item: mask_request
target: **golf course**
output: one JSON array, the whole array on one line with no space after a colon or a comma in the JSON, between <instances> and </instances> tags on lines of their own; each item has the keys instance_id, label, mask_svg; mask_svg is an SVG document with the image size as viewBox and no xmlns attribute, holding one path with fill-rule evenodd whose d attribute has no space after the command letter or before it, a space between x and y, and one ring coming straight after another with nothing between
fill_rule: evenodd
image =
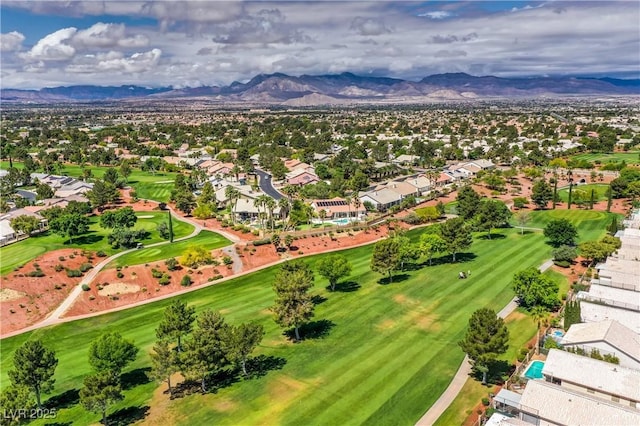
<instances>
[{"instance_id":1,"label":"golf course","mask_svg":"<svg viewBox=\"0 0 640 426\"><path fill-rule=\"evenodd\" d=\"M84 377L92 372L86 359L89 343L103 332L118 332L141 348L137 358L124 373L123 384L125 399L109 409L113 422L151 417L159 424L382 424L413 425L435 401L447 386L464 356L457 343L464 335L469 317L477 309L488 306L498 312L513 296L510 282L514 273L531 266L538 266L551 256L541 231L527 232L522 236L518 229L495 229L491 240L476 233L473 245L452 264L449 256L438 257L432 266L421 262L405 271L397 271L391 284L369 269L372 245L343 251L353 266L352 274L340 283L335 293L328 291L326 281L317 275L314 290L316 307L313 322L302 330L304 341L294 345L274 322L269 308L275 299L271 284L278 267L272 267L180 296L200 312L205 309L219 310L230 324L253 321L263 325L267 334L253 356L260 356L260 371L250 380L239 379L218 383L213 391L204 395L197 393L169 401L167 395L155 391L159 385L148 380L143 372L150 366L149 352L156 339L154 331L171 299L125 310L30 332L2 340L0 387L8 386L7 371L12 368L12 352L27 339L38 338L55 351L59 360L54 391L47 397L63 396L56 423L82 425L98 422L99 416L84 410L78 403L77 393ZM612 216L605 213L572 210L565 216L578 225L581 240L600 237ZM513 345L518 346L531 337L535 329L529 317L524 317L509 323ZM561 211L544 211L533 215L529 227L541 226ZM416 242L423 230L412 230L407 235ZM469 279L458 280L458 271L471 271ZM306 258L312 268L323 255Z\"/></svg>"},{"instance_id":2,"label":"golf course","mask_svg":"<svg viewBox=\"0 0 640 426\"><path fill-rule=\"evenodd\" d=\"M22 265L44 253L66 248L75 248L93 251L102 251L108 255L112 254L123 249L113 249L106 239L111 230L100 227L98 216L90 216L89 233L76 237L71 241L66 237L47 231L41 234L36 234L26 239L0 248L0 256L1 262L0 275L5 275L18 265ZM138 219L134 227L136 229L144 229L149 231L149 237L141 242L149 244L165 241L159 234L156 228L159 223L168 221L167 212L136 212ZM173 223L174 238L184 237L192 233L194 229L193 225L174 218Z\"/></svg>"}]
</instances>

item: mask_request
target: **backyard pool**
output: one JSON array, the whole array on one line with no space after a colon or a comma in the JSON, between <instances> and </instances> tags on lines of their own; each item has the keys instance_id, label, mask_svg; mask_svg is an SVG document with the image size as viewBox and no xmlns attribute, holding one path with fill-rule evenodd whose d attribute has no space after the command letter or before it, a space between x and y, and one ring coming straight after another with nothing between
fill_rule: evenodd
<instances>
[{"instance_id":1,"label":"backyard pool","mask_svg":"<svg viewBox=\"0 0 640 426\"><path fill-rule=\"evenodd\" d=\"M529 379L541 379L543 378L542 371L545 362L536 360L531 363L527 369L524 376Z\"/></svg>"},{"instance_id":2,"label":"backyard pool","mask_svg":"<svg viewBox=\"0 0 640 426\"><path fill-rule=\"evenodd\" d=\"M554 336L559 337L563 337L564 335L564 331L560 330L556 330L553 332Z\"/></svg>"},{"instance_id":3,"label":"backyard pool","mask_svg":"<svg viewBox=\"0 0 640 426\"><path fill-rule=\"evenodd\" d=\"M349 223L351 221L347 218L343 218L341 219L337 219L331 220L332 223L340 225L345 225Z\"/></svg>"}]
</instances>

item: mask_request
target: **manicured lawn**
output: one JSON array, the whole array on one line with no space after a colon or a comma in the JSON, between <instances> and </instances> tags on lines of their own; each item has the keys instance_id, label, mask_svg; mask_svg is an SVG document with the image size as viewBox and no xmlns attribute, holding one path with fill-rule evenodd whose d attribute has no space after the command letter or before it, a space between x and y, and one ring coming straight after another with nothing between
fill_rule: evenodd
<instances>
[{"instance_id":1,"label":"manicured lawn","mask_svg":"<svg viewBox=\"0 0 640 426\"><path fill-rule=\"evenodd\" d=\"M191 246L201 246L209 250L211 250L231 244L231 242L219 234L208 231L202 231L195 237L185 240L165 245L137 250L124 255L116 259L107 266L111 267L141 264L164 259L180 256L185 249Z\"/></svg>"},{"instance_id":2,"label":"manicured lawn","mask_svg":"<svg viewBox=\"0 0 640 426\"><path fill-rule=\"evenodd\" d=\"M90 233L75 238L70 243L67 238L50 232L28 238L19 242L0 248L0 274L4 275L17 266L25 263L46 252L66 248L75 248L96 251L101 250L110 255L118 251L111 248L107 241L107 236L111 231L99 226L99 216L91 216L90 221ZM162 221L167 221L167 212L137 212L138 220L133 229L142 228L147 229L151 236L142 242L148 244L164 241L156 230L156 225ZM173 223L175 239L186 236L193 232L193 225L174 219Z\"/></svg>"},{"instance_id":3,"label":"manicured lawn","mask_svg":"<svg viewBox=\"0 0 640 426\"><path fill-rule=\"evenodd\" d=\"M285 365L257 379L238 382L207 395L194 395L168 402L162 414L168 423L177 424L414 424L445 389L464 356L457 343L463 336L471 313L482 306L500 310L514 296L509 284L513 273L528 266L539 266L548 256L548 249L540 232L520 235L516 229L498 231L506 238L477 238L464 261L455 264L445 263L397 274L393 284L379 284L380 275L369 271L371 246L344 251L354 266L350 279L354 291L328 293L325 280L317 278L314 293L326 299L317 305L315 321L326 333L298 344L289 343L273 321L269 310L274 298L271 286L276 267L267 269L181 296L200 311L205 308L221 310L230 323L256 321L264 325L267 334L256 353L281 359ZM60 359L54 395L80 387L82 379L90 371L86 358L88 343L102 332L115 330L135 342L141 349L139 357L129 370L149 366L148 352L155 341L154 329L170 299L125 311L61 325L3 340L0 350L2 386L6 386L6 372L10 367L12 353L26 338L39 337L56 350ZM126 399L113 409L148 406L155 384L143 384L125 392ZM79 405L60 410L57 421L83 425L98 421L98 416L86 413ZM466 280L457 279L459 270L472 270L472 276ZM415 240L421 231L417 229L409 234ZM320 255L305 260L314 265Z\"/></svg>"},{"instance_id":4,"label":"manicured lawn","mask_svg":"<svg viewBox=\"0 0 640 426\"><path fill-rule=\"evenodd\" d=\"M640 164L640 151L630 151L628 152L606 153L586 153L578 154L572 157L579 160L584 160L592 162L599 161L604 164L608 162L619 162L624 160L628 165L636 164Z\"/></svg>"},{"instance_id":5,"label":"manicured lawn","mask_svg":"<svg viewBox=\"0 0 640 426\"><path fill-rule=\"evenodd\" d=\"M613 217L616 216L621 220L622 216L618 214L603 212L605 211L588 210L584 210L573 208L569 210L564 209L531 211L531 220L525 227L538 228L544 228L551 220L566 219L578 227L579 242L597 239L604 236L606 227L610 224ZM516 218L512 218L512 226L517 227Z\"/></svg>"},{"instance_id":6,"label":"manicured lawn","mask_svg":"<svg viewBox=\"0 0 640 426\"><path fill-rule=\"evenodd\" d=\"M482 385L481 381L469 378L465 383L461 391L444 413L436 421L435 426L462 425L482 398L486 398L493 387ZM508 316L505 321L509 330L510 336L509 350L498 359L504 360L510 363L514 362L519 351L523 347L535 336L536 326L534 322L525 310L519 308ZM559 295L566 291L569 285L568 280L562 275L551 270L544 273L559 283Z\"/></svg>"},{"instance_id":7,"label":"manicured lawn","mask_svg":"<svg viewBox=\"0 0 640 426\"><path fill-rule=\"evenodd\" d=\"M596 202L600 201L607 200L606 192L609 185L595 184L587 184L583 185L574 186L572 190L572 203L579 199L576 192L580 191L584 193L582 199L582 200L587 206L591 199L591 191L594 190L594 201ZM568 202L568 198L569 188L558 189L558 194L563 202Z\"/></svg>"},{"instance_id":8,"label":"manicured lawn","mask_svg":"<svg viewBox=\"0 0 640 426\"><path fill-rule=\"evenodd\" d=\"M177 173L169 172L158 172L154 174L138 169L133 168L131 174L128 178L126 184L134 188L137 192L139 198L167 202ZM65 165L62 170L53 172L53 174L60 174L78 178L82 177L83 173L83 169L77 165ZM94 178L101 178L110 167L102 166L88 166L91 170ZM0 168L7 169L9 166L9 161L1 161ZM13 164L15 168L22 168L24 164L14 161Z\"/></svg>"}]
</instances>

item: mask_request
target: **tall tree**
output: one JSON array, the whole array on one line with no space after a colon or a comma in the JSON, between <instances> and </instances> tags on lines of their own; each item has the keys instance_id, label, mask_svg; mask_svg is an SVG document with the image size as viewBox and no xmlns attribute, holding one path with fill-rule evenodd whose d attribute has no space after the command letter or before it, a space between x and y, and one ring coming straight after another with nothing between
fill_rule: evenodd
<instances>
[{"instance_id":1,"label":"tall tree","mask_svg":"<svg viewBox=\"0 0 640 426\"><path fill-rule=\"evenodd\" d=\"M432 259L435 254L444 252L448 249L445 242L440 235L431 233L425 233L421 235L419 244L420 250L423 255L428 257L430 267L432 264Z\"/></svg>"},{"instance_id":2,"label":"tall tree","mask_svg":"<svg viewBox=\"0 0 640 426\"><path fill-rule=\"evenodd\" d=\"M317 262L316 266L319 274L328 280L331 287L331 291L335 291L335 286L340 279L347 276L351 273L352 266L345 256L337 254L323 257Z\"/></svg>"},{"instance_id":3,"label":"tall tree","mask_svg":"<svg viewBox=\"0 0 640 426\"><path fill-rule=\"evenodd\" d=\"M542 306L550 310L558 306L559 302L558 297L558 284L547 276L543 274L536 267L532 267L514 274L512 285L521 306L529 308L535 306Z\"/></svg>"},{"instance_id":4,"label":"tall tree","mask_svg":"<svg viewBox=\"0 0 640 426\"><path fill-rule=\"evenodd\" d=\"M10 426L19 425L25 416L25 413L32 409L36 404L31 391L27 386L21 385L16 385L12 384L4 387L0 393L0 406L3 412L0 418L0 425L5 425Z\"/></svg>"},{"instance_id":5,"label":"tall tree","mask_svg":"<svg viewBox=\"0 0 640 426\"><path fill-rule=\"evenodd\" d=\"M536 333L535 354L539 354L539 348L540 344L539 342L541 325L548 316L548 312L545 307L541 306L534 306L530 312L532 319L536 324L537 328Z\"/></svg>"},{"instance_id":6,"label":"tall tree","mask_svg":"<svg viewBox=\"0 0 640 426\"><path fill-rule=\"evenodd\" d=\"M397 269L401 262L400 255L400 244L395 238L387 238L386 239L379 241L374 245L372 257L370 265L371 270L375 272L388 275L389 282L392 282L393 275L393 270Z\"/></svg>"},{"instance_id":7,"label":"tall tree","mask_svg":"<svg viewBox=\"0 0 640 426\"><path fill-rule=\"evenodd\" d=\"M187 377L200 380L201 384L201 389L203 393L207 393L207 377L225 367L228 362L225 356L224 345L224 339L228 332L228 327L220 313L209 310L206 310L197 317L197 326L190 336L192 337L185 342L185 350L182 356L184 367Z\"/></svg>"},{"instance_id":8,"label":"tall tree","mask_svg":"<svg viewBox=\"0 0 640 426\"><path fill-rule=\"evenodd\" d=\"M467 185L460 189L456 198L457 202L457 211L459 216L466 220L473 218L476 214L480 205L481 197L471 186Z\"/></svg>"},{"instance_id":9,"label":"tall tree","mask_svg":"<svg viewBox=\"0 0 640 426\"><path fill-rule=\"evenodd\" d=\"M273 288L276 294L275 304L271 309L274 313L276 323L282 327L287 328L293 327L296 341L300 341L300 335L299 328L310 320L314 314L314 306L311 295L308 294L309 289L313 286L314 275L306 263L300 260L285 262L278 272L273 283Z\"/></svg>"},{"instance_id":10,"label":"tall tree","mask_svg":"<svg viewBox=\"0 0 640 426\"><path fill-rule=\"evenodd\" d=\"M574 245L576 239L578 235L576 227L566 219L551 220L546 226L543 232L545 237L547 237L553 246L568 245Z\"/></svg>"},{"instance_id":11,"label":"tall tree","mask_svg":"<svg viewBox=\"0 0 640 426\"><path fill-rule=\"evenodd\" d=\"M37 199L40 200L46 199L53 198L55 191L48 185L44 183L37 183L36 188Z\"/></svg>"},{"instance_id":12,"label":"tall tree","mask_svg":"<svg viewBox=\"0 0 640 426\"><path fill-rule=\"evenodd\" d=\"M483 308L474 312L471 317L468 324L468 328L464 338L459 344L463 351L467 354L474 369L483 375L482 382L486 384L487 378L487 373L490 366L497 358L501 354L505 353L508 348L509 334L508 330L502 318L498 318L494 310Z\"/></svg>"},{"instance_id":13,"label":"tall tree","mask_svg":"<svg viewBox=\"0 0 640 426\"><path fill-rule=\"evenodd\" d=\"M244 376L248 374L246 364L249 356L260 343L264 335L264 330L263 325L251 323L244 323L238 326L233 326L229 327L227 334L224 338L226 356L230 362L241 367Z\"/></svg>"},{"instance_id":14,"label":"tall tree","mask_svg":"<svg viewBox=\"0 0 640 426\"><path fill-rule=\"evenodd\" d=\"M516 219L521 229L521 235L523 235L525 226L530 222L531 218L531 214L527 211L522 210L516 213Z\"/></svg>"},{"instance_id":15,"label":"tall tree","mask_svg":"<svg viewBox=\"0 0 640 426\"><path fill-rule=\"evenodd\" d=\"M541 209L546 209L548 203L553 197L553 193L548 183L543 179L542 179L535 182L532 188L532 192L531 199L536 206Z\"/></svg>"},{"instance_id":16,"label":"tall tree","mask_svg":"<svg viewBox=\"0 0 640 426\"><path fill-rule=\"evenodd\" d=\"M89 221L88 217L75 213L71 214L64 214L61 216L49 221L49 227L51 231L62 236L68 237L70 242L73 242L73 237L87 233L89 229Z\"/></svg>"},{"instance_id":17,"label":"tall tree","mask_svg":"<svg viewBox=\"0 0 640 426\"><path fill-rule=\"evenodd\" d=\"M10 222L11 227L16 231L29 235L40 228L40 221L37 217L28 215L21 215L12 219Z\"/></svg>"},{"instance_id":18,"label":"tall tree","mask_svg":"<svg viewBox=\"0 0 640 426\"><path fill-rule=\"evenodd\" d=\"M459 251L470 247L472 243L472 235L470 230L461 217L457 217L448 220L441 224L440 229L440 236L444 241L447 248L447 251L451 253L453 262L456 262L456 255Z\"/></svg>"},{"instance_id":19,"label":"tall tree","mask_svg":"<svg viewBox=\"0 0 640 426\"><path fill-rule=\"evenodd\" d=\"M128 177L131 175L132 171L131 167L128 161L127 160L123 160L118 171L120 175L124 178L125 182L129 183L128 182Z\"/></svg>"},{"instance_id":20,"label":"tall tree","mask_svg":"<svg viewBox=\"0 0 640 426\"><path fill-rule=\"evenodd\" d=\"M51 390L55 381L53 377L58 363L58 361L53 350L46 348L40 340L28 340L15 351L13 359L14 369L8 372L8 376L14 385L21 385L26 387L34 393L38 408L42 409L41 398L41 394Z\"/></svg>"},{"instance_id":21,"label":"tall tree","mask_svg":"<svg viewBox=\"0 0 640 426\"><path fill-rule=\"evenodd\" d=\"M91 190L87 191L85 195L89 200L94 208L98 208L99 209L110 203L114 203L118 200L120 195L116 186L109 182L101 180L97 180Z\"/></svg>"},{"instance_id":22,"label":"tall tree","mask_svg":"<svg viewBox=\"0 0 640 426\"><path fill-rule=\"evenodd\" d=\"M110 405L124 399L120 383L118 378L113 376L107 372L101 372L85 377L84 386L80 391L80 401L82 406L87 410L102 415L102 423L107 426L107 412Z\"/></svg>"},{"instance_id":23,"label":"tall tree","mask_svg":"<svg viewBox=\"0 0 640 426\"><path fill-rule=\"evenodd\" d=\"M130 228L134 226L138 219L133 208L128 206L120 209L107 211L100 215L100 225L105 228Z\"/></svg>"},{"instance_id":24,"label":"tall tree","mask_svg":"<svg viewBox=\"0 0 640 426\"><path fill-rule=\"evenodd\" d=\"M180 365L177 352L171 349L168 342L164 340L158 340L153 348L153 352L150 353L151 363L151 370L149 374L150 378L154 379L161 383L165 382L167 383L170 396L173 396L173 389L171 383L171 376L180 370Z\"/></svg>"},{"instance_id":25,"label":"tall tree","mask_svg":"<svg viewBox=\"0 0 640 426\"><path fill-rule=\"evenodd\" d=\"M164 310L163 318L158 326L156 330L156 335L158 339L165 340L169 339L177 341L177 350L181 352L181 338L191 332L195 318L195 307L189 307L186 303L179 299L177 299Z\"/></svg>"},{"instance_id":26,"label":"tall tree","mask_svg":"<svg viewBox=\"0 0 640 426\"><path fill-rule=\"evenodd\" d=\"M491 235L492 229L507 223L511 215L511 211L507 207L504 202L497 200L484 200L480 205L477 216L478 221L481 227L487 229L489 239L491 239Z\"/></svg>"},{"instance_id":27,"label":"tall tree","mask_svg":"<svg viewBox=\"0 0 640 426\"><path fill-rule=\"evenodd\" d=\"M138 349L133 343L125 339L118 333L105 333L97 338L90 344L89 351L89 364L98 372L107 372L117 379L126 365L135 360L137 355Z\"/></svg>"}]
</instances>

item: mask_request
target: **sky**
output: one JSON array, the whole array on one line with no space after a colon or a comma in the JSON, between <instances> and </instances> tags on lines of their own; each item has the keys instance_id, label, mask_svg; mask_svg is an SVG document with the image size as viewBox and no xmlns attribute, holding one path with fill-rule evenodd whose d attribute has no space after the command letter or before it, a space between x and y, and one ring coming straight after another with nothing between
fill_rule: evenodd
<instances>
[{"instance_id":1,"label":"sky","mask_svg":"<svg viewBox=\"0 0 640 426\"><path fill-rule=\"evenodd\" d=\"M1 1L0 8L0 87L26 89L83 84L108 85L138 85L148 87L196 87L206 85L227 85L235 81L245 82L256 75L279 72L291 75L354 73L359 75L397 77L416 81L431 74L454 72L505 77L551 76L640 77L640 1L431 1L415 2L393 1L208 1L194 2L164 1Z\"/></svg>"}]
</instances>

